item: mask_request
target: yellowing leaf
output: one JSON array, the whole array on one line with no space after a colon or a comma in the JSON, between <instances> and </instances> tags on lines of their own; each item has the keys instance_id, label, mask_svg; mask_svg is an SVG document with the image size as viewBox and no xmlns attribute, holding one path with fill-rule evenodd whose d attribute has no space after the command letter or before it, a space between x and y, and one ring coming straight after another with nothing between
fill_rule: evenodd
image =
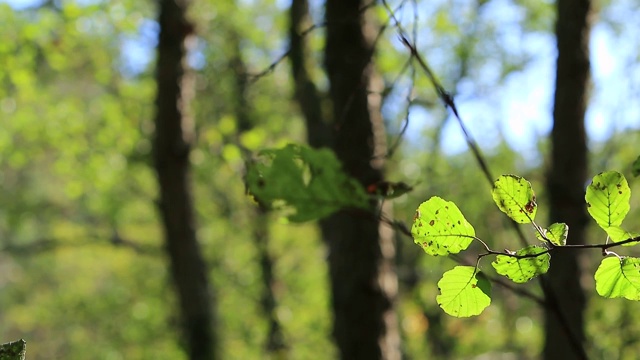
<instances>
[{"instance_id":1,"label":"yellowing leaf","mask_svg":"<svg viewBox=\"0 0 640 360\"><path fill-rule=\"evenodd\" d=\"M621 259L617 257L607 257L602 261L595 274L596 288L598 294L606 298L624 298L635 301L640 300L640 259L628 257Z\"/></svg>"},{"instance_id":2,"label":"yellowing leaf","mask_svg":"<svg viewBox=\"0 0 640 360\"><path fill-rule=\"evenodd\" d=\"M435 298L441 308L448 314L455 317L468 317L478 315L490 304L491 283L479 272L476 272L475 267L469 266L456 266L455 268L444 273L442 279L437 283L441 294Z\"/></svg>"},{"instance_id":3,"label":"yellowing leaf","mask_svg":"<svg viewBox=\"0 0 640 360\"><path fill-rule=\"evenodd\" d=\"M415 243L421 246L427 254L436 256L443 255L454 254L466 249L470 244L475 236L475 230L464 217L456 205L453 203L434 196L427 201L421 204L417 210L413 225L411 230Z\"/></svg>"},{"instance_id":4,"label":"yellowing leaf","mask_svg":"<svg viewBox=\"0 0 640 360\"><path fill-rule=\"evenodd\" d=\"M587 188L585 198L587 205L588 212L601 228L605 229L616 226L620 226L630 208L629 204L631 192L626 179L622 174L615 171L609 171L598 174L594 177L591 184Z\"/></svg>"},{"instance_id":5,"label":"yellowing leaf","mask_svg":"<svg viewBox=\"0 0 640 360\"><path fill-rule=\"evenodd\" d=\"M501 175L494 183L494 188L492 192L494 201L501 211L507 215L513 220L519 223L530 223L534 220L537 210L536 198L530 183L525 179L521 177L513 175Z\"/></svg>"},{"instance_id":6,"label":"yellowing leaf","mask_svg":"<svg viewBox=\"0 0 640 360\"><path fill-rule=\"evenodd\" d=\"M538 275L544 274L548 271L550 264L550 254L544 253L547 249L537 246L530 246L519 250L514 254L520 256L541 254L534 257L520 258L504 255L498 255L492 265L498 274L505 276L517 283L525 283Z\"/></svg>"},{"instance_id":7,"label":"yellowing leaf","mask_svg":"<svg viewBox=\"0 0 640 360\"><path fill-rule=\"evenodd\" d=\"M540 233L536 232L537 238L542 241L550 241L553 245L560 246L565 246L568 234L568 226L564 223L555 223L550 225L548 229L542 229L544 236L544 238Z\"/></svg>"},{"instance_id":8,"label":"yellowing leaf","mask_svg":"<svg viewBox=\"0 0 640 360\"><path fill-rule=\"evenodd\" d=\"M640 234L636 232L629 232L618 226L613 226L608 228L604 229L612 242L620 242L629 239L636 238L640 236ZM631 242L623 245L624 246L633 246L637 244L637 242Z\"/></svg>"}]
</instances>

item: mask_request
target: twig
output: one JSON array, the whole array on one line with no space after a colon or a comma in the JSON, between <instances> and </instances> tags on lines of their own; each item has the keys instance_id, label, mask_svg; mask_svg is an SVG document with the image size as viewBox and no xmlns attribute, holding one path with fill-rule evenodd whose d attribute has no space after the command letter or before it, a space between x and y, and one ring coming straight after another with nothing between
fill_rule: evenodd
<instances>
[{"instance_id":1,"label":"twig","mask_svg":"<svg viewBox=\"0 0 640 360\"><path fill-rule=\"evenodd\" d=\"M484 175L491 186L494 178L476 142L466 128L459 114L453 98L443 87L437 80L426 62L418 52L416 48L408 39L404 30L389 7L386 0L382 0L383 4L391 14L401 41L410 51L412 56L416 59L434 87L440 99L442 100L446 107L450 109L464 133L465 139ZM586 355L580 341L573 333L568 320L557 304L557 297L552 288L548 286L544 276L538 278L543 291L549 298L547 302L549 308L556 316L559 322L570 340L571 345L579 356L586 358ZM521 228L516 223L512 223L523 246L529 245L528 244Z\"/></svg>"}]
</instances>

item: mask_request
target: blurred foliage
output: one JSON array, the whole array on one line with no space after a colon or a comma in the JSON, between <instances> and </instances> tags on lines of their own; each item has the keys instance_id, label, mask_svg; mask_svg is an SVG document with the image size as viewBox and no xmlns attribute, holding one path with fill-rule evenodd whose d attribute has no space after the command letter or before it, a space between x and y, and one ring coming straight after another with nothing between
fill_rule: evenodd
<instances>
[{"instance_id":1,"label":"blurred foliage","mask_svg":"<svg viewBox=\"0 0 640 360\"><path fill-rule=\"evenodd\" d=\"M249 194L253 196L260 207L271 210L282 210L295 213L288 215L288 219L293 222L302 222L321 219L345 208L351 208L363 210L370 210L371 206L364 188L353 178L349 177L341 168L341 164L332 151L328 149L315 149L305 146L290 144L280 149L267 149L260 151L257 159L248 161L245 179Z\"/></svg>"},{"instance_id":2,"label":"blurred foliage","mask_svg":"<svg viewBox=\"0 0 640 360\"><path fill-rule=\"evenodd\" d=\"M29 359L185 359L179 340L174 296L167 273L156 206L157 187L149 155L155 91L152 75L156 30L154 2L117 0L113 1L51 1L20 10L0 2L0 263L0 341L23 338L29 343ZM191 12L197 24L197 45L188 62L197 70L197 96L193 107L199 139L191 155L199 237L219 294L220 329L223 359L256 359L263 358L267 324L260 310L261 278L252 231L256 214L242 184L246 152L304 140L304 124L292 99L292 85L286 64L279 64L266 77L253 78L287 50L287 3L280 1L195 0ZM391 144L400 137L409 98L411 127L387 165L388 179L411 184L414 191L394 199L394 218L409 224L419 203L438 193L455 203L493 248L508 248L517 240L506 216L496 209L490 194L491 184L480 182L481 173L469 153L444 153L442 144L453 140L441 136L448 119L426 79L406 66L407 54L390 27L378 42L376 65L386 84L384 110ZM461 103L481 100L494 105L509 98L501 90L505 80L526 69L535 51L520 45L531 33L551 35L552 4L546 1L417 1L418 15L407 1L397 13L411 34L415 23L417 44L447 88L458 94ZM542 340L540 308L500 286L493 286L494 304L476 318L463 320L442 316L436 302L438 278L454 264L448 259L425 257L409 238L398 235L399 317L407 358L499 357L503 353L526 359L538 355ZM284 329L291 359L334 359L336 354L331 341L326 251L313 224L291 225L272 215L269 228L269 250L275 261L276 314ZM640 349L640 320L627 301L590 301L588 326L594 358L632 358ZM532 155L514 152L504 138L498 114L480 111L472 119L488 146L484 151L495 174L514 173L528 178L538 190L538 204L544 204L546 139L538 138L540 152ZM615 168L630 179L640 133L630 130L610 135L610 140L592 144L592 174ZM240 129L237 108L238 95L230 90L241 80L256 123L248 130ZM321 26L309 34L314 64L322 64L323 31ZM592 253L583 263L592 275L601 260ZM312 19L322 23L322 3L312 2ZM320 65L313 75L321 90L327 85ZM372 15L381 25L387 22L386 12L379 6ZM632 201L628 218L640 217L638 201ZM247 62L245 69L232 67L239 52ZM630 190L640 194L639 182L630 180ZM603 239L595 226L589 242ZM583 283L595 294L590 274ZM536 284L526 284L526 289L539 294ZM536 216L548 216L543 205Z\"/></svg>"}]
</instances>

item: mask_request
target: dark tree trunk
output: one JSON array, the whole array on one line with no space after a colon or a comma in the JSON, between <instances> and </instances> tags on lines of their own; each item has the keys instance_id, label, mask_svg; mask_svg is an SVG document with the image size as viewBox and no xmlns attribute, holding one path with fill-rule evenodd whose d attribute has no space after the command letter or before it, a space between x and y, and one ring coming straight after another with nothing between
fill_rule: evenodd
<instances>
[{"instance_id":1,"label":"dark tree trunk","mask_svg":"<svg viewBox=\"0 0 640 360\"><path fill-rule=\"evenodd\" d=\"M191 144L193 140L193 124L187 110L194 91L193 80L186 70L185 58L187 46L192 32L192 27L184 15L189 2L177 0L161 0L159 19L160 31L156 74L158 90L156 104L154 158L160 189L159 208L164 226L167 253L170 260L170 269L178 297L184 338L190 359L206 360L215 359L216 345L213 327L214 318L212 310L214 302L207 275L207 270L196 237L193 210L189 180L189 156Z\"/></svg>"},{"instance_id":2,"label":"dark tree trunk","mask_svg":"<svg viewBox=\"0 0 640 360\"><path fill-rule=\"evenodd\" d=\"M323 235L329 246L329 261L334 319L334 335L342 359L356 360L363 359L400 359L399 336L393 304L397 290L397 279L393 265L395 250L392 230L374 217L343 211L321 222ZM386 151L385 135L380 110L380 95L369 95L373 77L373 67L371 63L373 35L367 29L363 9L366 1L356 0L327 0L326 5L327 36L325 54L325 67L330 83L330 98L333 106L332 121L333 138L332 145L346 172L366 185L382 180L382 159Z\"/></svg>"},{"instance_id":3,"label":"dark tree trunk","mask_svg":"<svg viewBox=\"0 0 640 360\"><path fill-rule=\"evenodd\" d=\"M584 244L586 227L588 220L584 197L584 190L587 179L587 139L584 122L590 82L589 38L591 17L591 0L557 0L558 17L556 27L558 52L556 86L554 105L554 124L552 132L552 154L547 186L550 199L550 222L566 222L569 227L569 244ZM580 283L581 275L578 253L571 251L558 251L553 255L551 268L547 280L547 297L550 305L563 314L564 320L552 309L547 309L546 314L544 359L580 359L585 357L584 344L585 337L583 316L586 303L585 295Z\"/></svg>"},{"instance_id":4,"label":"dark tree trunk","mask_svg":"<svg viewBox=\"0 0 640 360\"><path fill-rule=\"evenodd\" d=\"M308 48L303 32L310 28L311 24L308 1L306 0L292 0L290 11L290 25L289 30L291 67L294 80L295 97L305 118L309 145L315 148L326 147L330 147L332 143L332 135L330 128L327 124L323 110L323 100L324 94L320 93L312 80L310 76L311 69L307 69L311 58L307 56Z\"/></svg>"},{"instance_id":5,"label":"dark tree trunk","mask_svg":"<svg viewBox=\"0 0 640 360\"><path fill-rule=\"evenodd\" d=\"M380 111L380 95L369 95L373 77L371 58L373 53L371 35L367 36L361 1L327 0L326 5L327 43L325 54L325 66L330 83L330 99L334 112L324 111L323 102L324 95L319 92L311 79L305 38L301 33L310 26L307 0L293 0L290 13L290 56L296 96L307 125L308 141L312 147L332 147L341 161L345 170L365 186L382 179L382 158L386 152L385 134ZM334 320L333 333L341 359L357 360L362 359L400 359L400 338L393 304L397 293L397 279L394 267L395 247L392 230L370 214L359 214L343 211L320 222L323 237L329 247L329 262ZM386 213L390 211L389 206L385 206ZM333 121L325 121L326 116Z\"/></svg>"}]
</instances>

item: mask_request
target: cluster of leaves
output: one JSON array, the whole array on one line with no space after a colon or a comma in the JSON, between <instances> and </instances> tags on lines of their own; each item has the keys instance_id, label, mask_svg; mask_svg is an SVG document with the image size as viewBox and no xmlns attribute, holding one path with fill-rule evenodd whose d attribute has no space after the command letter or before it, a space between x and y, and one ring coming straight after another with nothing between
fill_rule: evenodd
<instances>
[{"instance_id":1,"label":"cluster of leaves","mask_svg":"<svg viewBox=\"0 0 640 360\"><path fill-rule=\"evenodd\" d=\"M551 254L556 248L567 247L568 227L566 223L555 223L545 228L535 222L538 204L531 184L524 178L513 175L503 175L495 181L491 196L499 209L518 224L531 224L539 243L516 250L495 251L486 242L477 237L475 231L455 203L434 196L420 205L416 212L411 231L414 240L428 255L445 256L466 250L474 240L480 242L486 251L478 255L476 266L457 266L444 274L438 285L440 292L436 301L446 313L456 317L467 317L480 314L491 303L491 283L480 270L480 259L492 255L496 257L491 264L496 273L521 285L548 271L551 261ZM301 222L319 219L345 208L372 210L371 197L394 198L412 189L404 184L382 183L370 185L366 188L345 173L333 152L327 149L315 149L292 144L280 149L263 150L247 164L246 181L247 190L261 207L270 210L284 210L291 222ZM633 300L640 300L640 258L625 257L608 250L615 246L635 245L640 239L640 234L625 230L621 225L630 208L630 189L623 175L613 170L596 175L587 189L585 198L589 214L607 234L607 242L599 245L585 245L581 247L600 248L605 256L595 275L596 289L601 296L609 298L622 297ZM569 245L576 248L581 245Z\"/></svg>"},{"instance_id":2,"label":"cluster of leaves","mask_svg":"<svg viewBox=\"0 0 640 360\"><path fill-rule=\"evenodd\" d=\"M422 247L427 254L435 256L444 256L458 253L468 248L474 239L484 246L486 252L478 255L476 266L457 266L444 274L438 285L440 292L436 299L441 308L448 314L457 317L467 317L480 314L491 302L491 285L479 268L480 260L487 255L496 255L495 260L491 264L497 273L517 283L525 283L537 276L546 273L550 266L551 253L557 248L567 247L568 225L556 222L545 229L534 222L537 209L536 197L531 185L526 179L513 175L503 175L495 181L492 196L498 208L517 223L531 224L541 244L531 245L516 251L507 250L503 252L492 250L486 242L476 237L475 231L454 203L435 196L420 205L416 212L411 230L415 243ZM640 239L640 234L623 229L621 225L630 208L630 189L623 175L613 170L596 175L587 189L585 198L589 214L608 235L605 244L581 246L592 248L600 248L605 256L595 274L596 288L599 295L608 298L622 297L632 300L640 300L640 258L625 257L608 250L614 246L625 245L635 245Z\"/></svg>"},{"instance_id":3,"label":"cluster of leaves","mask_svg":"<svg viewBox=\"0 0 640 360\"><path fill-rule=\"evenodd\" d=\"M288 220L294 222L302 222L320 219L342 209L350 209L372 210L371 199L390 199L398 197L412 190L411 186L401 182L380 181L364 187L356 180L343 171L341 163L330 149L316 149L294 144L290 144L280 149L267 149L259 152L256 158L248 162L245 180L247 191L259 205L268 210L284 210L288 215Z\"/></svg>"}]
</instances>

